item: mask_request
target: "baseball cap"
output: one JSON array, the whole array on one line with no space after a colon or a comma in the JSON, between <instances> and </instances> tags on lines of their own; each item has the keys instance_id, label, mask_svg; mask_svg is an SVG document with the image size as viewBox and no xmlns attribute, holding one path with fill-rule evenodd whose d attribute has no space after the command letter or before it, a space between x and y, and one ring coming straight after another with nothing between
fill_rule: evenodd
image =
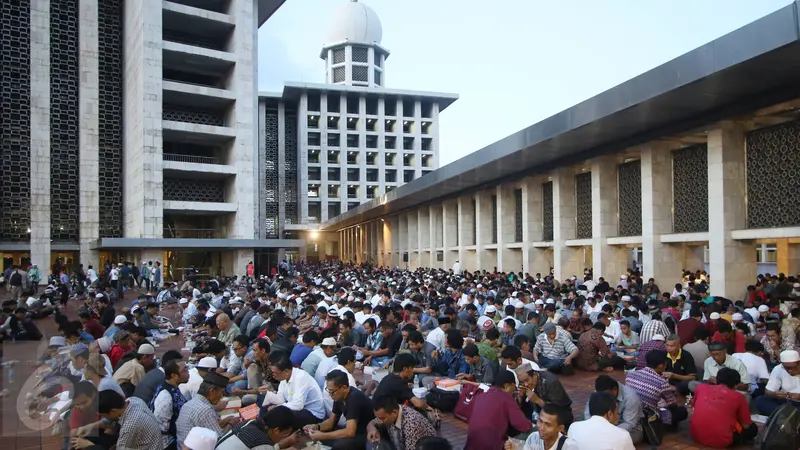
<instances>
[{"instance_id":1,"label":"baseball cap","mask_svg":"<svg viewBox=\"0 0 800 450\"><path fill-rule=\"evenodd\" d=\"M114 320L114 324L119 325L123 324L127 322L127 320L126 316L122 315L117 315Z\"/></svg>"},{"instance_id":2,"label":"baseball cap","mask_svg":"<svg viewBox=\"0 0 800 450\"><path fill-rule=\"evenodd\" d=\"M155 354L155 350L153 346L149 343L145 343L140 345L137 351L138 356L139 355L153 355Z\"/></svg>"},{"instance_id":3,"label":"baseball cap","mask_svg":"<svg viewBox=\"0 0 800 450\"><path fill-rule=\"evenodd\" d=\"M546 333L551 333L556 332L556 326L555 324L551 322L547 322L543 327L543 332Z\"/></svg>"},{"instance_id":4,"label":"baseball cap","mask_svg":"<svg viewBox=\"0 0 800 450\"><path fill-rule=\"evenodd\" d=\"M321 346L331 347L335 347L337 344L335 339L331 337L329 337L322 340Z\"/></svg>"},{"instance_id":5,"label":"baseball cap","mask_svg":"<svg viewBox=\"0 0 800 450\"><path fill-rule=\"evenodd\" d=\"M212 357L205 357L201 359L200 360L197 365L197 368L202 369L215 369L218 367L216 359Z\"/></svg>"}]
</instances>

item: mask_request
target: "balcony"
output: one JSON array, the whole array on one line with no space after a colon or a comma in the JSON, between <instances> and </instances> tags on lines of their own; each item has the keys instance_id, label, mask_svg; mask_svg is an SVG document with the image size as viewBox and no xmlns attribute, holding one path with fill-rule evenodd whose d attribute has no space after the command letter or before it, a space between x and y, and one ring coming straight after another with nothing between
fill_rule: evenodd
<instances>
[{"instance_id":1,"label":"balcony","mask_svg":"<svg viewBox=\"0 0 800 450\"><path fill-rule=\"evenodd\" d=\"M216 165L223 164L218 157L213 157L203 156L189 155L177 154L163 153L163 161L169 161L186 163L207 164L212 164Z\"/></svg>"}]
</instances>

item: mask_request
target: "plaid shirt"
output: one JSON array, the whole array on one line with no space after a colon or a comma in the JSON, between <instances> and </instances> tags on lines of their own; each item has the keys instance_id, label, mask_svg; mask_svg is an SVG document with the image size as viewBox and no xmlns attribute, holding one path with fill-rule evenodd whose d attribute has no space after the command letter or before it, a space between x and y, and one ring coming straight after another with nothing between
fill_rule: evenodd
<instances>
[{"instance_id":1,"label":"plaid shirt","mask_svg":"<svg viewBox=\"0 0 800 450\"><path fill-rule=\"evenodd\" d=\"M668 328L664 322L657 320L650 320L642 326L641 332L639 333L641 342L646 342L652 340L653 336L657 334L661 334L665 338L671 334Z\"/></svg>"},{"instance_id":2,"label":"plaid shirt","mask_svg":"<svg viewBox=\"0 0 800 450\"><path fill-rule=\"evenodd\" d=\"M162 438L159 423L154 414L143 400L135 397L132 397L126 400L127 407L118 421L120 426L119 435L116 446L117 450L147 450L162 448Z\"/></svg>"},{"instance_id":3,"label":"plaid shirt","mask_svg":"<svg viewBox=\"0 0 800 450\"><path fill-rule=\"evenodd\" d=\"M194 427L200 427L207 428L215 432L219 435L222 430L218 423L219 417L213 407L207 399L201 395L196 395L188 402L183 405L176 423L177 433L177 444L180 449L189 431Z\"/></svg>"},{"instance_id":4,"label":"plaid shirt","mask_svg":"<svg viewBox=\"0 0 800 450\"><path fill-rule=\"evenodd\" d=\"M643 407L651 408L655 411L659 411L658 407L660 400L663 399L667 406L676 405L676 400L668 382L660 375L651 368L647 367L643 369L628 373L625 384L636 392L641 400ZM662 420L667 424L671 424L671 414L669 410L660 411Z\"/></svg>"},{"instance_id":5,"label":"plaid shirt","mask_svg":"<svg viewBox=\"0 0 800 450\"><path fill-rule=\"evenodd\" d=\"M547 333L541 333L537 338L535 349L539 354L551 359L564 359L577 348L570 338L569 334L565 332L563 333L557 332L553 343L551 344L547 337Z\"/></svg>"},{"instance_id":6,"label":"plaid shirt","mask_svg":"<svg viewBox=\"0 0 800 450\"><path fill-rule=\"evenodd\" d=\"M666 351L666 347L663 341L650 340L641 344L638 350L637 356L636 367L637 370L642 369L646 366L646 354L651 351L655 350Z\"/></svg>"}]
</instances>

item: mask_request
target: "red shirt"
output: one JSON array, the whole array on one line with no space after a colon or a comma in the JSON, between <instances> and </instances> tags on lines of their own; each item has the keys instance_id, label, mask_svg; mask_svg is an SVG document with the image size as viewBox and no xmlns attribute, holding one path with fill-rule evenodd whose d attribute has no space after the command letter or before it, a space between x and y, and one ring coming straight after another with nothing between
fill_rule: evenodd
<instances>
[{"instance_id":1,"label":"red shirt","mask_svg":"<svg viewBox=\"0 0 800 450\"><path fill-rule=\"evenodd\" d=\"M509 426L513 427L516 431L522 433L532 431L532 422L526 417L513 397L507 393L495 387L491 387L488 392L483 393L475 397L474 413L470 418L468 426L468 433L465 450L502 449L504 444L508 437L508 430Z\"/></svg>"},{"instance_id":2,"label":"red shirt","mask_svg":"<svg viewBox=\"0 0 800 450\"><path fill-rule=\"evenodd\" d=\"M102 338L105 332L105 328L100 324L98 320L92 318L85 323L84 328L86 332L94 337L94 339L98 339Z\"/></svg>"},{"instance_id":3,"label":"red shirt","mask_svg":"<svg viewBox=\"0 0 800 450\"><path fill-rule=\"evenodd\" d=\"M701 321L690 318L685 320L681 320L677 325L676 331L680 338L681 347L682 346L695 341L695 334L697 329L705 327L705 325L701 323Z\"/></svg>"},{"instance_id":4,"label":"red shirt","mask_svg":"<svg viewBox=\"0 0 800 450\"><path fill-rule=\"evenodd\" d=\"M745 340L744 334L737 330L734 334L734 340L729 340L723 339L718 331L714 334L712 338L712 342L721 342L729 345L733 343L733 352L728 352L729 354L736 353L745 353Z\"/></svg>"},{"instance_id":5,"label":"red shirt","mask_svg":"<svg viewBox=\"0 0 800 450\"><path fill-rule=\"evenodd\" d=\"M752 423L748 405L745 396L738 392L721 385L699 384L696 389L693 402L695 409L690 421L690 433L694 441L703 446L715 448L725 448L732 444L734 431L741 432L742 428Z\"/></svg>"},{"instance_id":6,"label":"red shirt","mask_svg":"<svg viewBox=\"0 0 800 450\"><path fill-rule=\"evenodd\" d=\"M114 344L111 349L108 355L111 363L112 369L116 368L117 364L121 358L127 351L132 350L132 348L126 347L122 347L117 344Z\"/></svg>"}]
</instances>

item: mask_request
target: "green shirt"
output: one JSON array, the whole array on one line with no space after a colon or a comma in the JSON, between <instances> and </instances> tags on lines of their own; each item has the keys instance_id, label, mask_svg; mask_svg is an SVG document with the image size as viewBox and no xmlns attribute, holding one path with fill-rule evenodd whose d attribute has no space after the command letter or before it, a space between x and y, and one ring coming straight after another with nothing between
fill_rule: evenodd
<instances>
[{"instance_id":1,"label":"green shirt","mask_svg":"<svg viewBox=\"0 0 800 450\"><path fill-rule=\"evenodd\" d=\"M479 351L479 355L486 358L491 361L498 362L498 355L496 347L492 347L488 340L483 340L476 344Z\"/></svg>"}]
</instances>

